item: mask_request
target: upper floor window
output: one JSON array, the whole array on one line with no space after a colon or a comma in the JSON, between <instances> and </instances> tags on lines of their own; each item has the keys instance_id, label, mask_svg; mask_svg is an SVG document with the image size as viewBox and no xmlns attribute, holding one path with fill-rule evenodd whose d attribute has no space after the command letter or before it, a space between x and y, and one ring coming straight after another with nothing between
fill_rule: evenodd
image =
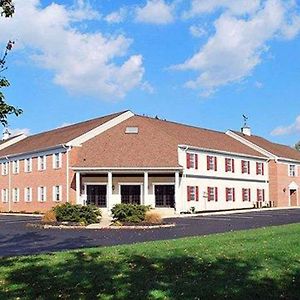
<instances>
[{"instance_id":1,"label":"upper floor window","mask_svg":"<svg viewBox=\"0 0 300 300\"><path fill-rule=\"evenodd\" d=\"M226 188L226 201L235 201L235 188Z\"/></svg>"},{"instance_id":2,"label":"upper floor window","mask_svg":"<svg viewBox=\"0 0 300 300\"><path fill-rule=\"evenodd\" d=\"M45 156L40 156L38 159L38 170L43 171L41 170L46 170L46 156L44 155Z\"/></svg>"},{"instance_id":3,"label":"upper floor window","mask_svg":"<svg viewBox=\"0 0 300 300\"><path fill-rule=\"evenodd\" d=\"M13 202L19 202L19 189L18 188L14 188L13 191L12 195L13 197Z\"/></svg>"},{"instance_id":4,"label":"upper floor window","mask_svg":"<svg viewBox=\"0 0 300 300\"><path fill-rule=\"evenodd\" d=\"M208 192L208 201L218 201L218 188L216 187L208 187L207 194Z\"/></svg>"},{"instance_id":5,"label":"upper floor window","mask_svg":"<svg viewBox=\"0 0 300 300\"><path fill-rule=\"evenodd\" d=\"M257 162L256 165L256 174L259 175L264 175L264 163L260 162Z\"/></svg>"},{"instance_id":6,"label":"upper floor window","mask_svg":"<svg viewBox=\"0 0 300 300\"><path fill-rule=\"evenodd\" d=\"M215 156L207 156L207 170L212 170L217 171L217 157Z\"/></svg>"},{"instance_id":7,"label":"upper floor window","mask_svg":"<svg viewBox=\"0 0 300 300\"><path fill-rule=\"evenodd\" d=\"M251 190L248 188L243 188L242 191L242 197L243 201L251 201Z\"/></svg>"},{"instance_id":8,"label":"upper floor window","mask_svg":"<svg viewBox=\"0 0 300 300\"><path fill-rule=\"evenodd\" d=\"M14 174L18 174L19 172L19 160L15 160L17 161L13 161L13 172Z\"/></svg>"},{"instance_id":9,"label":"upper floor window","mask_svg":"<svg viewBox=\"0 0 300 300\"><path fill-rule=\"evenodd\" d=\"M230 172L234 173L235 171L235 166L234 162L235 163L234 159L230 158L225 158L225 170L226 172Z\"/></svg>"},{"instance_id":10,"label":"upper floor window","mask_svg":"<svg viewBox=\"0 0 300 300\"><path fill-rule=\"evenodd\" d=\"M250 161L248 161L242 160L241 163L242 174L250 174Z\"/></svg>"},{"instance_id":11,"label":"upper floor window","mask_svg":"<svg viewBox=\"0 0 300 300\"><path fill-rule=\"evenodd\" d=\"M24 160L24 171L27 172L31 172L32 170L32 158L28 158Z\"/></svg>"},{"instance_id":12,"label":"upper floor window","mask_svg":"<svg viewBox=\"0 0 300 300\"><path fill-rule=\"evenodd\" d=\"M38 188L38 201L43 202L47 201L46 200L46 187L41 186L41 187Z\"/></svg>"},{"instance_id":13,"label":"upper floor window","mask_svg":"<svg viewBox=\"0 0 300 300\"><path fill-rule=\"evenodd\" d=\"M58 185L56 186L54 186L53 189L53 201L61 201L62 195L62 187Z\"/></svg>"},{"instance_id":14,"label":"upper floor window","mask_svg":"<svg viewBox=\"0 0 300 300\"><path fill-rule=\"evenodd\" d=\"M56 153L54 154L53 155L53 168L56 169L61 168L62 162L61 153Z\"/></svg>"},{"instance_id":15,"label":"upper floor window","mask_svg":"<svg viewBox=\"0 0 300 300\"><path fill-rule=\"evenodd\" d=\"M187 186L187 200L190 201L198 201L199 199L199 190L198 186Z\"/></svg>"},{"instance_id":16,"label":"upper floor window","mask_svg":"<svg viewBox=\"0 0 300 300\"><path fill-rule=\"evenodd\" d=\"M2 163L2 175L8 175L8 172L9 166L8 162L4 162L6 163Z\"/></svg>"},{"instance_id":17,"label":"upper floor window","mask_svg":"<svg viewBox=\"0 0 300 300\"><path fill-rule=\"evenodd\" d=\"M265 201L265 190L263 189L257 189L257 201Z\"/></svg>"},{"instance_id":18,"label":"upper floor window","mask_svg":"<svg viewBox=\"0 0 300 300\"><path fill-rule=\"evenodd\" d=\"M8 201L8 189L2 189L2 201L3 203L7 203Z\"/></svg>"},{"instance_id":19,"label":"upper floor window","mask_svg":"<svg viewBox=\"0 0 300 300\"><path fill-rule=\"evenodd\" d=\"M25 202L31 202L32 200L32 188L28 187L27 186L24 190L24 198Z\"/></svg>"},{"instance_id":20,"label":"upper floor window","mask_svg":"<svg viewBox=\"0 0 300 300\"><path fill-rule=\"evenodd\" d=\"M187 168L190 169L198 169L198 154L190 153L185 154L187 155Z\"/></svg>"},{"instance_id":21,"label":"upper floor window","mask_svg":"<svg viewBox=\"0 0 300 300\"><path fill-rule=\"evenodd\" d=\"M296 165L292 164L290 165L289 166L289 176L293 177L297 176L297 172Z\"/></svg>"}]
</instances>

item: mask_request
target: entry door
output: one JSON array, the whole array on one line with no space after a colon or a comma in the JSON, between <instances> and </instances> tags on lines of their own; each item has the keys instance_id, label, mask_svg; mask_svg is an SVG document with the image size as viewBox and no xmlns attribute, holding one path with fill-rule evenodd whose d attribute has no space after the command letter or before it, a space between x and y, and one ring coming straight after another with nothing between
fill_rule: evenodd
<instances>
[{"instance_id":1,"label":"entry door","mask_svg":"<svg viewBox=\"0 0 300 300\"><path fill-rule=\"evenodd\" d=\"M107 195L107 189L106 185L87 185L87 205L94 205L100 207L106 207L107 205L107 199L106 201Z\"/></svg>"},{"instance_id":2,"label":"entry door","mask_svg":"<svg viewBox=\"0 0 300 300\"><path fill-rule=\"evenodd\" d=\"M297 190L290 190L290 205L293 206L297 206Z\"/></svg>"},{"instance_id":3,"label":"entry door","mask_svg":"<svg viewBox=\"0 0 300 300\"><path fill-rule=\"evenodd\" d=\"M174 208L175 206L175 190L174 185L155 185L155 203L156 207L161 207Z\"/></svg>"},{"instance_id":4,"label":"entry door","mask_svg":"<svg viewBox=\"0 0 300 300\"><path fill-rule=\"evenodd\" d=\"M131 204L138 204L138 206L141 202L141 186L139 185L121 185L121 201L122 203Z\"/></svg>"}]
</instances>

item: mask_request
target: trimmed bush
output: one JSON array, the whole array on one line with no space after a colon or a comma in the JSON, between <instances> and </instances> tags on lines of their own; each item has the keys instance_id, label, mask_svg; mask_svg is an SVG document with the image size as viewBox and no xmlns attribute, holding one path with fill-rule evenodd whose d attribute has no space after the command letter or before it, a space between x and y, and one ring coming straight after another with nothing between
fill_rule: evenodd
<instances>
[{"instance_id":1,"label":"trimmed bush","mask_svg":"<svg viewBox=\"0 0 300 300\"><path fill-rule=\"evenodd\" d=\"M42 222L47 223L55 223L57 221L55 212L53 211L55 210L51 210L49 211L48 211L44 214L42 218Z\"/></svg>"},{"instance_id":2,"label":"trimmed bush","mask_svg":"<svg viewBox=\"0 0 300 300\"><path fill-rule=\"evenodd\" d=\"M57 206L53 209L55 213L57 221L60 222L68 222L83 223L87 225L90 224L95 223L99 223L101 218L101 210L98 208L94 206L90 205L85 206L77 205L73 205L69 203L66 203L61 205Z\"/></svg>"},{"instance_id":3,"label":"trimmed bush","mask_svg":"<svg viewBox=\"0 0 300 300\"><path fill-rule=\"evenodd\" d=\"M154 210L150 211L147 211L145 217L145 222L147 223L154 224L158 224L162 223L162 218L160 213L156 211L152 211Z\"/></svg>"},{"instance_id":4,"label":"trimmed bush","mask_svg":"<svg viewBox=\"0 0 300 300\"><path fill-rule=\"evenodd\" d=\"M123 222L138 223L144 221L145 219L146 212L149 211L150 207L148 206L143 205L125 204L116 204L112 209L113 220Z\"/></svg>"}]
</instances>

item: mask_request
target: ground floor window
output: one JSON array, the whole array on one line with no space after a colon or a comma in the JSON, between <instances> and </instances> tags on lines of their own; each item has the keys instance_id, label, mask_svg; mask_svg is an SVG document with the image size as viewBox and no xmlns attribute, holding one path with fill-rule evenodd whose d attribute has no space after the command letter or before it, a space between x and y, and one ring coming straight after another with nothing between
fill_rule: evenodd
<instances>
[{"instance_id":1,"label":"ground floor window","mask_svg":"<svg viewBox=\"0 0 300 300\"><path fill-rule=\"evenodd\" d=\"M235 201L235 189L233 188L226 188L226 201Z\"/></svg>"},{"instance_id":2,"label":"ground floor window","mask_svg":"<svg viewBox=\"0 0 300 300\"><path fill-rule=\"evenodd\" d=\"M251 197L250 193L251 193L249 188L243 188L242 191L242 197L243 201L251 201Z\"/></svg>"},{"instance_id":3,"label":"ground floor window","mask_svg":"<svg viewBox=\"0 0 300 300\"><path fill-rule=\"evenodd\" d=\"M218 188L216 187L208 187L207 194L208 192L207 198L208 196L208 201L218 201Z\"/></svg>"},{"instance_id":4,"label":"ground floor window","mask_svg":"<svg viewBox=\"0 0 300 300\"><path fill-rule=\"evenodd\" d=\"M87 185L87 200L86 204L89 205L94 205L100 207L106 207L107 205L107 186L105 185Z\"/></svg>"},{"instance_id":5,"label":"ground floor window","mask_svg":"<svg viewBox=\"0 0 300 300\"><path fill-rule=\"evenodd\" d=\"M121 203L132 204L141 204L141 186L139 185L121 185Z\"/></svg>"},{"instance_id":6,"label":"ground floor window","mask_svg":"<svg viewBox=\"0 0 300 300\"><path fill-rule=\"evenodd\" d=\"M175 206L175 189L174 185L155 185L155 206L158 207L163 207L174 208Z\"/></svg>"},{"instance_id":7,"label":"ground floor window","mask_svg":"<svg viewBox=\"0 0 300 300\"><path fill-rule=\"evenodd\" d=\"M199 201L199 187L197 186L187 186L187 200L190 201Z\"/></svg>"},{"instance_id":8,"label":"ground floor window","mask_svg":"<svg viewBox=\"0 0 300 300\"><path fill-rule=\"evenodd\" d=\"M257 200L258 202L262 202L265 201L265 190L263 189L257 189Z\"/></svg>"}]
</instances>

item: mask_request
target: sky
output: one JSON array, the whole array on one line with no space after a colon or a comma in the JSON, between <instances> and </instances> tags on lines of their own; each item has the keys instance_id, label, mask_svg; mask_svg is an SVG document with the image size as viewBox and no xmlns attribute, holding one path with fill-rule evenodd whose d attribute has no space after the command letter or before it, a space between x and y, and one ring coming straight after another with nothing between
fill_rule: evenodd
<instances>
[{"instance_id":1,"label":"sky","mask_svg":"<svg viewBox=\"0 0 300 300\"><path fill-rule=\"evenodd\" d=\"M277 142L292 145L300 139L300 0L88 0L15 0L15 14L13 18L0 18L0 48L4 49L8 40L15 40L15 46L9 55L5 75L12 84L4 92L8 102L23 109L24 113L20 117L9 117L10 130L14 133L23 132L32 134L108 114L129 109L137 113L222 131L230 129L239 130L243 123L242 114L247 115L253 134L260 135Z\"/></svg>"}]
</instances>

